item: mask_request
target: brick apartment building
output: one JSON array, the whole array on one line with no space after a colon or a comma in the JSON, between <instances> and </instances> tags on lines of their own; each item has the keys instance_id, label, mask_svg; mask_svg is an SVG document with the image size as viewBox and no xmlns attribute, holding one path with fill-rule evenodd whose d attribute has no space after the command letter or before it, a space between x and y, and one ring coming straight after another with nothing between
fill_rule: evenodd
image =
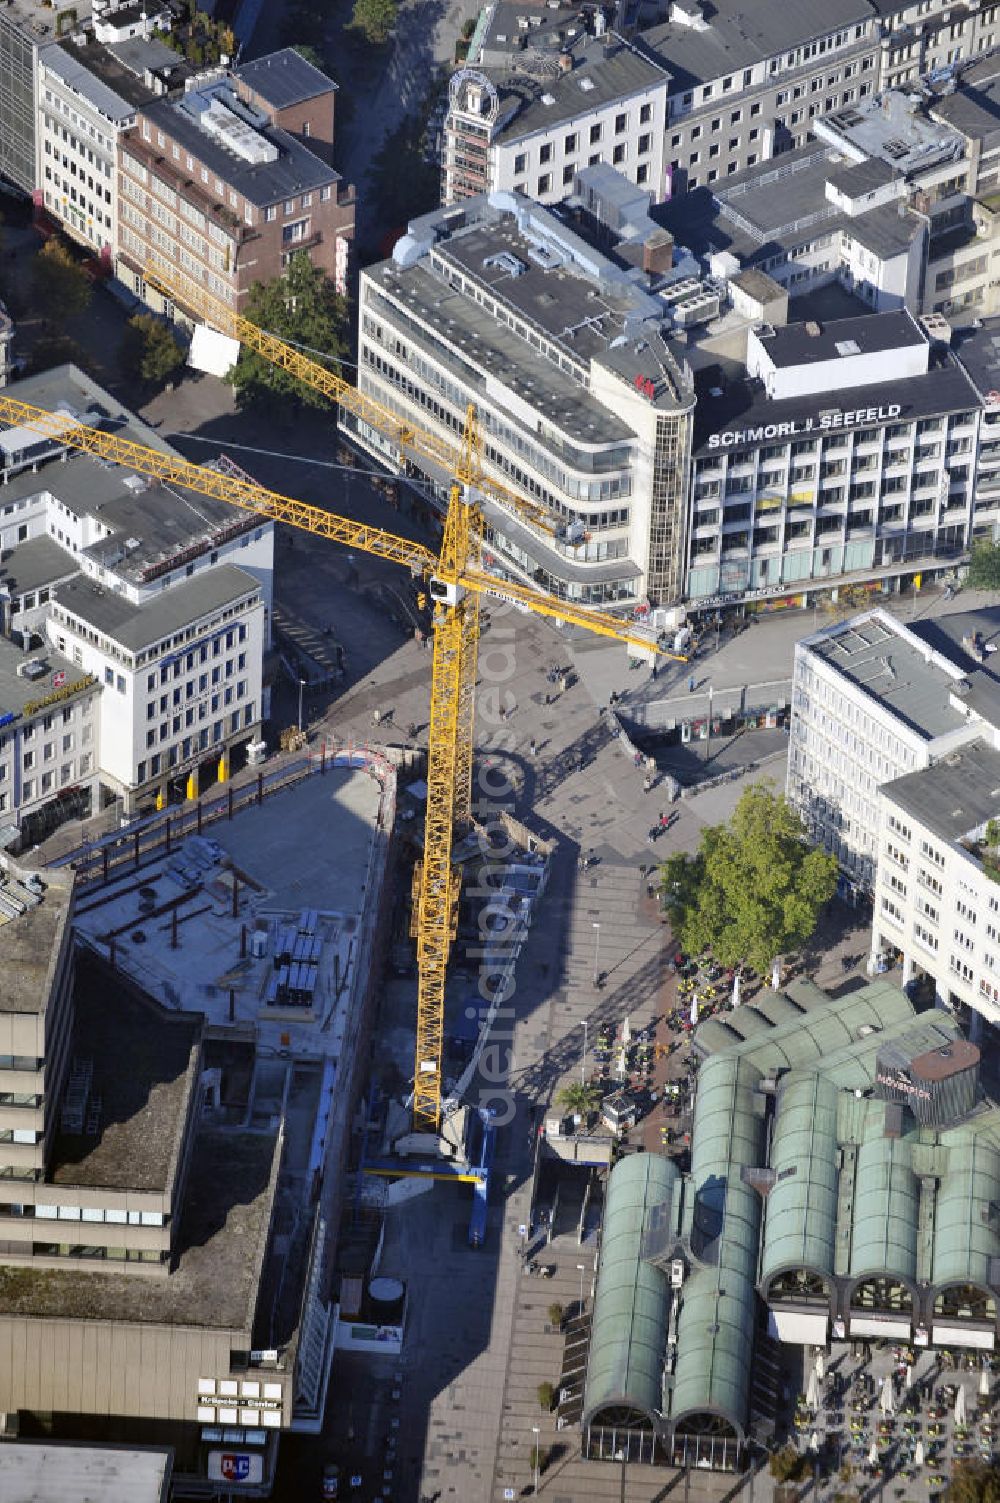
<instances>
[{"instance_id":1,"label":"brick apartment building","mask_svg":"<svg viewBox=\"0 0 1000 1503\"><path fill-rule=\"evenodd\" d=\"M121 139L119 158L119 201L117 271L123 282L153 307L163 307L163 299L146 284L145 272L162 271L174 281L185 278L239 310L252 284L279 276L295 252L303 250L346 293L355 208L353 189L346 188L331 165L335 85L296 55L279 52L240 71L217 70L190 81L181 97L159 99L137 111L135 128Z\"/></svg>"}]
</instances>

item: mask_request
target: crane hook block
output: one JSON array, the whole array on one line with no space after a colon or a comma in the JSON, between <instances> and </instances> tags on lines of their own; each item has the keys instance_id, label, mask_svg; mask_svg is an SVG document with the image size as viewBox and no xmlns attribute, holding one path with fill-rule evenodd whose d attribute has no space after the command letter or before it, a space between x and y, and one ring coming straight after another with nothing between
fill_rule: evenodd
<instances>
[{"instance_id":1,"label":"crane hook block","mask_svg":"<svg viewBox=\"0 0 1000 1503\"><path fill-rule=\"evenodd\" d=\"M437 577L431 577L429 584L429 593L434 602L449 607L456 606L465 593L464 588L456 582L447 581Z\"/></svg>"}]
</instances>

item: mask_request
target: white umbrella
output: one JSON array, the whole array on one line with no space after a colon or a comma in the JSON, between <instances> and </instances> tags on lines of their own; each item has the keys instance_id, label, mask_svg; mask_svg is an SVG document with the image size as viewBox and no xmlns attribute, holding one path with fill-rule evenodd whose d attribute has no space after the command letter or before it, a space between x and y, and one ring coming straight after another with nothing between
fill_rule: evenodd
<instances>
[{"instance_id":1,"label":"white umbrella","mask_svg":"<svg viewBox=\"0 0 1000 1503\"><path fill-rule=\"evenodd\" d=\"M887 1377L883 1384L879 1401L879 1406L882 1413L887 1418L895 1413L894 1397L891 1380Z\"/></svg>"},{"instance_id":2,"label":"white umbrella","mask_svg":"<svg viewBox=\"0 0 1000 1503\"><path fill-rule=\"evenodd\" d=\"M815 1371L818 1382L822 1382L825 1376L825 1352L821 1349L816 1353L815 1364Z\"/></svg>"},{"instance_id":3,"label":"white umbrella","mask_svg":"<svg viewBox=\"0 0 1000 1503\"><path fill-rule=\"evenodd\" d=\"M623 1021L621 1038L623 1044L628 1045L631 1041L631 1034L629 1017L626 1015Z\"/></svg>"},{"instance_id":4,"label":"white umbrella","mask_svg":"<svg viewBox=\"0 0 1000 1503\"><path fill-rule=\"evenodd\" d=\"M925 1462L924 1446L922 1438L918 1438L914 1450L914 1465L921 1468Z\"/></svg>"},{"instance_id":5,"label":"white umbrella","mask_svg":"<svg viewBox=\"0 0 1000 1503\"><path fill-rule=\"evenodd\" d=\"M740 1006L741 998L741 978L738 971L734 976L731 1000L731 1004L734 1009Z\"/></svg>"},{"instance_id":6,"label":"white umbrella","mask_svg":"<svg viewBox=\"0 0 1000 1503\"><path fill-rule=\"evenodd\" d=\"M814 1412L818 1410L820 1406L820 1397L819 1382L814 1369L810 1374L807 1387L806 1398L806 1404L807 1408Z\"/></svg>"},{"instance_id":7,"label":"white umbrella","mask_svg":"<svg viewBox=\"0 0 1000 1503\"><path fill-rule=\"evenodd\" d=\"M990 1374L987 1368L983 1367L981 1371L979 1383L979 1395L984 1398L988 1398L990 1394Z\"/></svg>"},{"instance_id":8,"label":"white umbrella","mask_svg":"<svg viewBox=\"0 0 1000 1503\"><path fill-rule=\"evenodd\" d=\"M810 1436L808 1444L809 1451L813 1454L818 1454L820 1447L818 1433L813 1431Z\"/></svg>"},{"instance_id":9,"label":"white umbrella","mask_svg":"<svg viewBox=\"0 0 1000 1503\"><path fill-rule=\"evenodd\" d=\"M869 1450L867 1460L869 1465L873 1467L877 1466L879 1461L879 1454L877 1444L873 1441Z\"/></svg>"},{"instance_id":10,"label":"white umbrella","mask_svg":"<svg viewBox=\"0 0 1000 1503\"><path fill-rule=\"evenodd\" d=\"M908 1364L905 1373L905 1387L908 1391L913 1386L914 1378L914 1370L912 1365Z\"/></svg>"},{"instance_id":11,"label":"white umbrella","mask_svg":"<svg viewBox=\"0 0 1000 1503\"><path fill-rule=\"evenodd\" d=\"M696 1026L698 1022L698 1015L699 1003L697 993L692 996L690 1012L690 1020L692 1027Z\"/></svg>"},{"instance_id":12,"label":"white umbrella","mask_svg":"<svg viewBox=\"0 0 1000 1503\"><path fill-rule=\"evenodd\" d=\"M772 967L771 984L771 988L776 991L780 989L781 979L781 967L779 959L775 959Z\"/></svg>"},{"instance_id":13,"label":"white umbrella","mask_svg":"<svg viewBox=\"0 0 1000 1503\"><path fill-rule=\"evenodd\" d=\"M959 1384L957 1390L954 1408L954 1420L956 1425L963 1426L967 1423L967 1409L965 1389L963 1384Z\"/></svg>"},{"instance_id":14,"label":"white umbrella","mask_svg":"<svg viewBox=\"0 0 1000 1503\"><path fill-rule=\"evenodd\" d=\"M619 1079L623 1080L627 1077L628 1071L627 1051L624 1043L620 1049L617 1063L616 1072Z\"/></svg>"}]
</instances>

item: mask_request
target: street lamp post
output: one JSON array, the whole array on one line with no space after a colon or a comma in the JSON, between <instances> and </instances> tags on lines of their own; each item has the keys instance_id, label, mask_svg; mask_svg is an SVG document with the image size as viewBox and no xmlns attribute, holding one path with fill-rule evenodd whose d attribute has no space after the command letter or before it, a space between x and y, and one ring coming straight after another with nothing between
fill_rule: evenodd
<instances>
[{"instance_id":1,"label":"street lamp post","mask_svg":"<svg viewBox=\"0 0 1000 1503\"><path fill-rule=\"evenodd\" d=\"M305 681L301 676L298 681L299 690L298 705L298 730L301 732L303 728L303 693Z\"/></svg>"},{"instance_id":2,"label":"street lamp post","mask_svg":"<svg viewBox=\"0 0 1000 1503\"><path fill-rule=\"evenodd\" d=\"M539 1467L540 1457L539 1453L540 1447L540 1426L532 1426L532 1432L535 1438L533 1457L534 1463L534 1492L537 1496L539 1489Z\"/></svg>"},{"instance_id":3,"label":"street lamp post","mask_svg":"<svg viewBox=\"0 0 1000 1503\"><path fill-rule=\"evenodd\" d=\"M599 970L599 952L600 930L600 923L595 921L592 926L595 932L594 974L594 985L598 986Z\"/></svg>"},{"instance_id":4,"label":"street lamp post","mask_svg":"<svg viewBox=\"0 0 1000 1503\"><path fill-rule=\"evenodd\" d=\"M584 1018L582 1025L584 1037L583 1042L583 1050L581 1060L581 1085L586 1085L586 1069L588 1046L588 1022Z\"/></svg>"},{"instance_id":5,"label":"street lamp post","mask_svg":"<svg viewBox=\"0 0 1000 1503\"><path fill-rule=\"evenodd\" d=\"M584 1306L584 1281L586 1266L583 1262L576 1265L580 1275L579 1315L582 1317Z\"/></svg>"}]
</instances>

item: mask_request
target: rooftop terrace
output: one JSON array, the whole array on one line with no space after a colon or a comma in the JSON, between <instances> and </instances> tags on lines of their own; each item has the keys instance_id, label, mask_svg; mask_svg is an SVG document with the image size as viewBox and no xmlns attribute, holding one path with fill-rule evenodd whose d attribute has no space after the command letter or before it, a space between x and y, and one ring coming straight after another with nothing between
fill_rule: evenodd
<instances>
[{"instance_id":1,"label":"rooftop terrace","mask_svg":"<svg viewBox=\"0 0 1000 1503\"><path fill-rule=\"evenodd\" d=\"M48 1002L54 972L62 941L62 933L70 917L73 889L73 873L47 871L45 892L40 899L9 874L0 883L0 979L0 1012L33 1014L43 1012ZM15 918L7 915L18 908L24 909Z\"/></svg>"},{"instance_id":2,"label":"rooftop terrace","mask_svg":"<svg viewBox=\"0 0 1000 1503\"><path fill-rule=\"evenodd\" d=\"M248 1338L251 1334L260 1264L264 1256L274 1196L280 1145L279 1132L202 1128L195 1139L178 1236L178 1259L168 1278L147 1278L101 1272L0 1267L0 1314L8 1314L227 1328Z\"/></svg>"},{"instance_id":3,"label":"rooftop terrace","mask_svg":"<svg viewBox=\"0 0 1000 1503\"><path fill-rule=\"evenodd\" d=\"M191 1095L197 1080L201 1030L199 1018L169 1013L139 997L127 982L114 978L92 958L81 957L76 970L74 1030L70 1057L92 1062L91 1099L101 1100L100 1128L97 1135L58 1133L48 1177L55 1184L168 1192Z\"/></svg>"}]
</instances>

